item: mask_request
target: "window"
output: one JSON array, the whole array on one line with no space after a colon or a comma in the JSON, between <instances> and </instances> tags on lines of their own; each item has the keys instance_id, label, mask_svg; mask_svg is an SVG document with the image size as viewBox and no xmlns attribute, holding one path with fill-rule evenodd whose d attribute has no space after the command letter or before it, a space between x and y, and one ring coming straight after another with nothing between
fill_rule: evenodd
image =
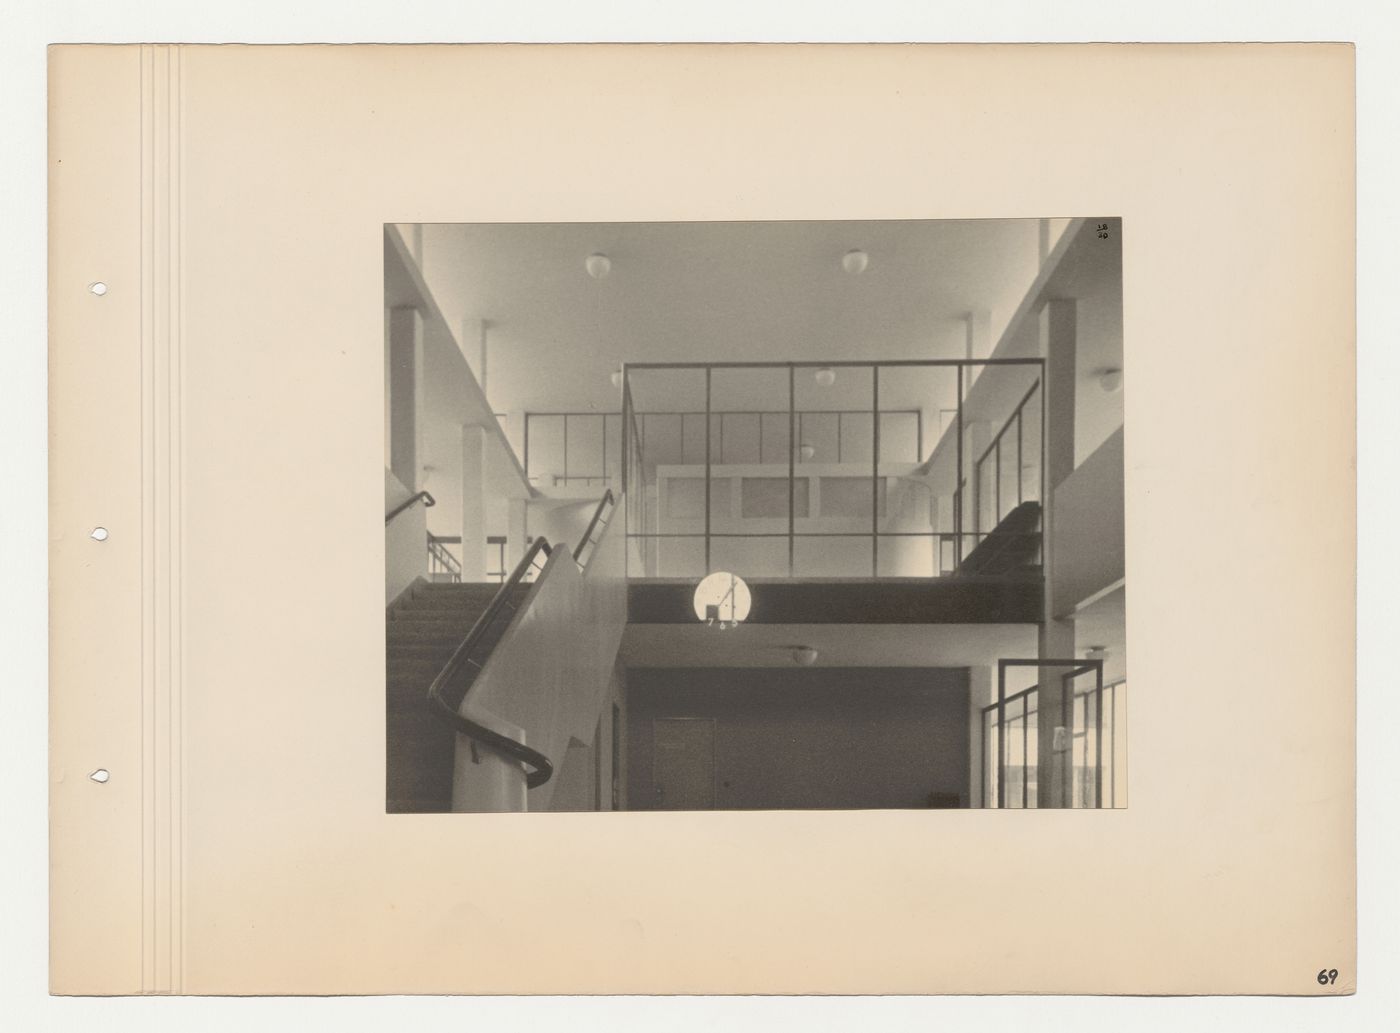
<instances>
[{"instance_id":1,"label":"window","mask_svg":"<svg viewBox=\"0 0 1400 1033\"><path fill-rule=\"evenodd\" d=\"M872 477L821 477L821 515L825 517L848 518L870 518L871 510ZM885 478L879 478L879 516L885 516L886 502Z\"/></svg>"},{"instance_id":2,"label":"window","mask_svg":"<svg viewBox=\"0 0 1400 1033\"><path fill-rule=\"evenodd\" d=\"M742 481L742 518L784 518L788 517L789 483L787 478L776 478L744 477ZM809 480L803 476L793 480L793 508L795 518L806 518L809 514Z\"/></svg>"},{"instance_id":3,"label":"window","mask_svg":"<svg viewBox=\"0 0 1400 1033\"><path fill-rule=\"evenodd\" d=\"M671 478L667 481L666 500L666 513L668 517L682 519L703 519L705 502L705 479L700 477Z\"/></svg>"}]
</instances>

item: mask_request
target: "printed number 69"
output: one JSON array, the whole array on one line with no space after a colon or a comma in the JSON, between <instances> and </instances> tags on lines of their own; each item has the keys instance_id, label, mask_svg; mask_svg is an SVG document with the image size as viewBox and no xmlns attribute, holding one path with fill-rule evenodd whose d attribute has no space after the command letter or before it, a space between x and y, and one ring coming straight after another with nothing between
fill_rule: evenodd
<instances>
[{"instance_id":1,"label":"printed number 69","mask_svg":"<svg viewBox=\"0 0 1400 1033\"><path fill-rule=\"evenodd\" d=\"M1335 969L1325 969L1320 971L1317 976L1317 983L1324 985L1334 984L1339 972Z\"/></svg>"}]
</instances>

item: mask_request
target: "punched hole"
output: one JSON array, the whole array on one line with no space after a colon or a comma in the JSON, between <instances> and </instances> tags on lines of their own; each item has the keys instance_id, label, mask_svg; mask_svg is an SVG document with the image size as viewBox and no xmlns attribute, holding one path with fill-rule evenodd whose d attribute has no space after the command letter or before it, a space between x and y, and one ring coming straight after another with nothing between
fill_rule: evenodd
<instances>
[{"instance_id":1,"label":"punched hole","mask_svg":"<svg viewBox=\"0 0 1400 1033\"><path fill-rule=\"evenodd\" d=\"M109 781L110 777L110 772L106 769L99 768L90 774L89 777L92 781L99 783L105 783Z\"/></svg>"},{"instance_id":2,"label":"punched hole","mask_svg":"<svg viewBox=\"0 0 1400 1033\"><path fill-rule=\"evenodd\" d=\"M95 295L100 297L104 295L108 292L108 287L106 283L101 281L97 281L90 284L88 289Z\"/></svg>"},{"instance_id":3,"label":"punched hole","mask_svg":"<svg viewBox=\"0 0 1400 1033\"><path fill-rule=\"evenodd\" d=\"M109 536L108 530L104 527L99 526L94 529L90 535L91 538L99 542L107 540Z\"/></svg>"}]
</instances>

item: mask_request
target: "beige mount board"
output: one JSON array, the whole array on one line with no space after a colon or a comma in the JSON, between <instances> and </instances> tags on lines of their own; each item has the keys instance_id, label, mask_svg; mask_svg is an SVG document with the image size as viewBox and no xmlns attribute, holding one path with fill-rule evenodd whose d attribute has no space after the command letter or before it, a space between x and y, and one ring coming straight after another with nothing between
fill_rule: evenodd
<instances>
[{"instance_id":1,"label":"beige mount board","mask_svg":"<svg viewBox=\"0 0 1400 1033\"><path fill-rule=\"evenodd\" d=\"M1348 46L684 46L60 46L51 51L52 990L65 994L804 992L1350 993L1355 987L1354 742L1354 55ZM1108 812L845 812L385 815L383 805L381 445L383 225L387 222L1035 217L1088 212L1122 216L1128 423L1125 460L1134 680L1131 807ZM306 547L333 532L334 551Z\"/></svg>"}]
</instances>

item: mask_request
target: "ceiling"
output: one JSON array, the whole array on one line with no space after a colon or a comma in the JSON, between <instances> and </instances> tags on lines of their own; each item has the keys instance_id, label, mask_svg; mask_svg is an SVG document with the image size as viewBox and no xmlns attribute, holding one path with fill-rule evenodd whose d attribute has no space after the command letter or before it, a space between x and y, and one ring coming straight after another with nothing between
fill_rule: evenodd
<instances>
[{"instance_id":1,"label":"ceiling","mask_svg":"<svg viewBox=\"0 0 1400 1033\"><path fill-rule=\"evenodd\" d=\"M422 232L423 273L446 318L476 365L475 331L463 332L464 321L487 320L489 347L487 392L496 411L616 410L619 394L607 375L623 362L727 361L963 357L968 313L986 311L993 344L1038 272L1039 219L950 221L427 225ZM584 259L593 252L607 253L613 265L606 279L594 279L585 272ZM869 268L856 276L842 271L841 256L856 247L869 253Z\"/></svg>"},{"instance_id":2,"label":"ceiling","mask_svg":"<svg viewBox=\"0 0 1400 1033\"><path fill-rule=\"evenodd\" d=\"M1119 587L1089 605L1076 611L1074 617L1076 647L1080 652L1092 646L1103 646L1106 651L1104 670L1106 680L1112 681L1126 674L1125 588Z\"/></svg>"}]
</instances>

